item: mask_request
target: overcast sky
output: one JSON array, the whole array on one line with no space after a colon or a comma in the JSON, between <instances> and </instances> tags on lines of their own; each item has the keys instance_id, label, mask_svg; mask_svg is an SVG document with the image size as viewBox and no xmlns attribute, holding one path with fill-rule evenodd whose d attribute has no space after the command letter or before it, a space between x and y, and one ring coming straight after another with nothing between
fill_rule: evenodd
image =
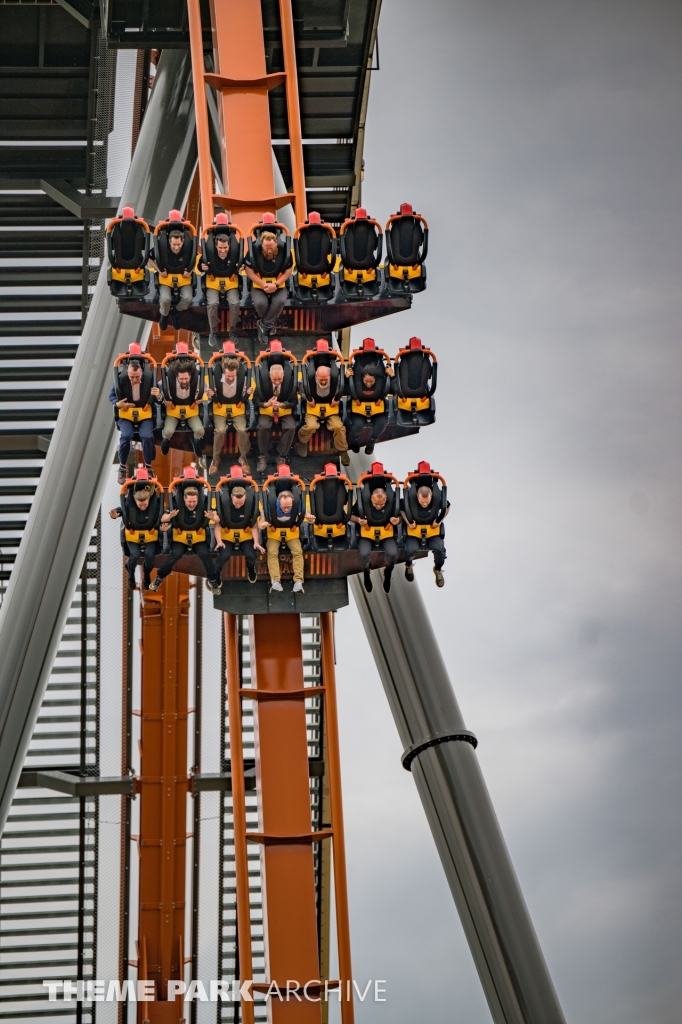
<instances>
[{"instance_id":1,"label":"overcast sky","mask_svg":"<svg viewBox=\"0 0 682 1024\"><path fill-rule=\"evenodd\" d=\"M437 424L418 438L381 447L387 468L403 477L425 455L448 479L453 509L448 521L446 589L436 590L430 568L420 564L418 574L466 721L479 737L479 758L569 1024L678 1024L682 1019L680 604L680 158L682 6L677 0L385 0L379 28L381 69L372 80L366 147L365 204L381 222L408 199L432 224L427 291L409 312L373 325L370 332L392 353L415 333L436 350L440 361ZM484 1024L489 1015L411 778L399 765L400 745L356 612L352 608L336 616L355 977L388 978L388 1002L359 1007L359 1022Z\"/></svg>"}]
</instances>

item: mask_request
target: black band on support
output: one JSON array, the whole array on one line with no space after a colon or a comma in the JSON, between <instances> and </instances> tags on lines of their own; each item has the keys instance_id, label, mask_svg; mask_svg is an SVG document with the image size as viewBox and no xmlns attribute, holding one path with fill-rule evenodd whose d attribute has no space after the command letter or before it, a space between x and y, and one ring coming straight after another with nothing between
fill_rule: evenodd
<instances>
[{"instance_id":1,"label":"black band on support","mask_svg":"<svg viewBox=\"0 0 682 1024\"><path fill-rule=\"evenodd\" d=\"M477 737L473 733L466 730L461 730L454 733L448 733L434 736L429 739L413 745L406 749L402 756L402 764L405 770L411 771L411 763L420 753L429 748L446 742L455 741L461 741L471 744L475 749L478 744Z\"/></svg>"}]
</instances>

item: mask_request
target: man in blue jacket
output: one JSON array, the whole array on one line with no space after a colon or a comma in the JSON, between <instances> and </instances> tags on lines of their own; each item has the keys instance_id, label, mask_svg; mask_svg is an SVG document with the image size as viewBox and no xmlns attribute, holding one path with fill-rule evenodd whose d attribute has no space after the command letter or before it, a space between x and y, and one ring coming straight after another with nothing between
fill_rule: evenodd
<instances>
[{"instance_id":1,"label":"man in blue jacket","mask_svg":"<svg viewBox=\"0 0 682 1024\"><path fill-rule=\"evenodd\" d=\"M118 483L123 486L127 478L127 463L136 425L138 430L142 446L145 467L153 477L152 463L156 455L156 451L153 432L153 419L149 405L141 394L141 388L143 373L141 362L132 358L128 363L127 374L121 376L119 389L123 397L117 400L116 387L112 384L109 400L118 411L116 422L120 435L118 452L119 460ZM153 387L150 394L155 398L160 398L159 388Z\"/></svg>"}]
</instances>

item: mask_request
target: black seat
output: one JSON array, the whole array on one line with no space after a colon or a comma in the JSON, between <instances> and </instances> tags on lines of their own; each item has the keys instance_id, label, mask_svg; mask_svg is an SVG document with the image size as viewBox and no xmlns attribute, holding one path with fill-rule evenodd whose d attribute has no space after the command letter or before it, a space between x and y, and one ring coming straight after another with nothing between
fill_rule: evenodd
<instances>
[{"instance_id":1,"label":"black seat","mask_svg":"<svg viewBox=\"0 0 682 1024\"><path fill-rule=\"evenodd\" d=\"M446 480L431 468L429 462L419 462L417 471L408 475L403 484L403 501L405 513L410 523L416 523L415 527L406 526L406 533L421 540L424 545L428 538L435 535L444 536L443 522L448 508ZM432 490L432 499L427 509L420 506L418 500L418 490L425 486Z\"/></svg>"},{"instance_id":2,"label":"black seat","mask_svg":"<svg viewBox=\"0 0 682 1024\"><path fill-rule=\"evenodd\" d=\"M163 487L155 480L150 480L146 468L139 467L136 472L136 478L128 479L121 489L121 544L126 555L130 557L128 543L134 543L140 546L142 554L147 543L159 541L159 528L164 510L164 502ZM143 528L139 524L134 496L134 492L151 485L154 489L154 493L150 499Z\"/></svg>"},{"instance_id":3,"label":"black seat","mask_svg":"<svg viewBox=\"0 0 682 1024\"><path fill-rule=\"evenodd\" d=\"M230 541L238 549L240 542L252 539L252 527L257 523L260 513L258 486L250 476L244 476L241 466L231 466L230 476L221 478L216 488L216 510L218 514L224 540ZM246 491L245 503L240 510L240 516L237 521L234 517L234 508L230 498L232 490L238 486L243 487Z\"/></svg>"},{"instance_id":4,"label":"black seat","mask_svg":"<svg viewBox=\"0 0 682 1024\"><path fill-rule=\"evenodd\" d=\"M428 225L422 216L414 212L411 204L402 204L398 213L390 217L385 227L387 259L384 269L384 281L386 292L389 296L412 294L423 291L426 287L426 272L425 261L428 250Z\"/></svg>"},{"instance_id":5,"label":"black seat","mask_svg":"<svg viewBox=\"0 0 682 1024\"><path fill-rule=\"evenodd\" d=\"M157 290L162 284L172 289L172 305L178 301L180 287L191 285L194 293L196 289L196 276L197 240L195 228L189 221L184 220L179 210L171 210L167 221L160 222L154 232L154 258L158 271L156 278ZM182 231L183 237L182 248L178 254L173 254L170 247L169 233L174 230Z\"/></svg>"},{"instance_id":6,"label":"black seat","mask_svg":"<svg viewBox=\"0 0 682 1024\"><path fill-rule=\"evenodd\" d=\"M308 406L316 405L317 399L315 388L315 374L319 367L326 366L330 371L330 393L327 402L340 402L345 390L345 363L340 353L330 350L328 342L324 339L318 339L313 350L308 351L303 358L301 366L301 385ZM319 415L310 408L306 411Z\"/></svg>"},{"instance_id":7,"label":"black seat","mask_svg":"<svg viewBox=\"0 0 682 1024\"><path fill-rule=\"evenodd\" d=\"M270 366L277 364L282 365L284 374L280 397L281 401L286 402L294 401L297 390L298 379L297 360L291 352L283 349L280 340L274 339L270 343L269 348L257 357L254 368L254 398L257 410L260 404L269 401L273 394L273 388L269 374ZM291 411L295 415L299 414L296 407Z\"/></svg>"},{"instance_id":8,"label":"black seat","mask_svg":"<svg viewBox=\"0 0 682 1024\"><path fill-rule=\"evenodd\" d=\"M375 392L373 402L383 402L385 412L391 416L391 404L392 378L385 372L391 365L391 359L385 351L377 348L373 339L367 338L363 340L361 348L353 351L350 356L348 364L352 372L348 380L348 390L351 395L347 414L367 415L367 400L362 397L362 381L366 367L374 367L377 372Z\"/></svg>"},{"instance_id":9,"label":"black seat","mask_svg":"<svg viewBox=\"0 0 682 1024\"><path fill-rule=\"evenodd\" d=\"M248 430L253 428L253 404L248 398L242 399L244 383L249 387L251 382L251 362L244 352L237 350L234 342L226 341L222 347L222 351L213 355L208 364L208 372L209 386L214 392L212 403L212 412L221 416L226 416L230 426L233 416L247 415ZM236 359L239 363L239 368L237 372L235 401L230 404L225 403L222 391L223 375L222 360L226 357Z\"/></svg>"},{"instance_id":10,"label":"black seat","mask_svg":"<svg viewBox=\"0 0 682 1024\"><path fill-rule=\"evenodd\" d=\"M331 225L322 221L319 213L311 212L305 223L299 226L294 235L295 272L293 278L294 293L301 302L310 303L325 303L333 299L335 288L334 275L337 247L336 233Z\"/></svg>"},{"instance_id":11,"label":"black seat","mask_svg":"<svg viewBox=\"0 0 682 1024\"><path fill-rule=\"evenodd\" d=\"M310 504L315 521L310 532L310 548L318 552L346 550L351 544L351 533L350 520L352 509L352 485L347 477L339 474L335 464L331 463L325 465L323 474L314 477L310 485Z\"/></svg>"},{"instance_id":12,"label":"black seat","mask_svg":"<svg viewBox=\"0 0 682 1024\"><path fill-rule=\"evenodd\" d=\"M200 415L205 427L209 422L208 403L202 401L204 393L204 363L198 354L189 350L187 343L177 342L175 350L164 358L161 365L161 389L164 400L172 404L163 407L163 414L179 419L178 430L190 431L186 422L191 416ZM187 370L190 374L190 396L180 400L177 395L177 381L176 377L178 363L188 365Z\"/></svg>"},{"instance_id":13,"label":"black seat","mask_svg":"<svg viewBox=\"0 0 682 1024\"><path fill-rule=\"evenodd\" d=\"M147 266L150 250L150 228L142 218L136 217L133 207L124 207L121 216L111 220L106 230L107 252L110 265L107 272L107 280L111 293L118 298L146 295L149 289L149 272Z\"/></svg>"},{"instance_id":14,"label":"black seat","mask_svg":"<svg viewBox=\"0 0 682 1024\"><path fill-rule=\"evenodd\" d=\"M262 495L262 505L263 515L269 524L267 532L269 538L280 539L283 544L289 537L289 530L298 531L305 518L306 510L306 490L304 481L300 477L291 474L290 466L283 464L279 466L277 475L267 477L263 484ZM276 503L278 495L285 490L292 491L293 501L291 513L288 519L282 520L277 519Z\"/></svg>"},{"instance_id":15,"label":"black seat","mask_svg":"<svg viewBox=\"0 0 682 1024\"><path fill-rule=\"evenodd\" d=\"M378 222L368 217L365 208L358 208L353 218L346 219L340 229L339 245L342 264L339 274L339 293L337 297L344 300L371 299L380 293L378 270L381 261L383 238L382 230Z\"/></svg>"},{"instance_id":16,"label":"black seat","mask_svg":"<svg viewBox=\"0 0 682 1024\"><path fill-rule=\"evenodd\" d=\"M151 395L151 389L157 386L157 365L154 359L140 348L138 343L130 343L128 352L118 356L114 363L113 374L113 382L117 401L125 400L129 403L133 401L128 379L128 366L131 361L140 364L142 371L142 378L140 386L140 396L133 409L121 409L114 405L114 420L125 419L129 420L135 425L133 439L139 441L138 424L143 420L159 417L161 411L159 405Z\"/></svg>"},{"instance_id":17,"label":"black seat","mask_svg":"<svg viewBox=\"0 0 682 1024\"><path fill-rule=\"evenodd\" d=\"M369 473L362 474L355 484L355 500L359 517L369 520L367 527L358 527L359 534L369 538L376 547L387 536L400 537L400 527L393 527L389 520L400 516L400 485L396 477L385 471L382 463L373 462ZM380 516L371 508L371 494L377 487L386 491L387 500Z\"/></svg>"},{"instance_id":18,"label":"black seat","mask_svg":"<svg viewBox=\"0 0 682 1024\"><path fill-rule=\"evenodd\" d=\"M237 287L241 296L243 279L239 272L244 256L241 232L237 226L230 223L226 214L220 212L215 218L213 225L205 229L202 235L202 262L209 266L202 278L202 288L205 296L208 289L219 291L221 305L227 305L226 293ZM218 255L215 242L215 235L226 235L229 239L227 255L223 260Z\"/></svg>"},{"instance_id":19,"label":"black seat","mask_svg":"<svg viewBox=\"0 0 682 1024\"><path fill-rule=\"evenodd\" d=\"M437 361L435 356L430 350L423 347L420 338L414 337L409 339L409 347L399 350L395 360L396 422L403 426L425 426L435 422L435 402L434 395L437 382Z\"/></svg>"},{"instance_id":20,"label":"black seat","mask_svg":"<svg viewBox=\"0 0 682 1024\"><path fill-rule=\"evenodd\" d=\"M261 221L251 228L247 241L249 261L251 265L264 280L266 277L262 262L262 233L269 232L276 236L278 248L273 279L279 276L289 264L291 253L291 239L290 232L284 224L277 221L271 213L264 213ZM247 278L247 286L250 293L253 282Z\"/></svg>"},{"instance_id":21,"label":"black seat","mask_svg":"<svg viewBox=\"0 0 682 1024\"><path fill-rule=\"evenodd\" d=\"M171 527L168 532L169 538L186 544L189 553L191 555L193 544L203 542L210 543L209 522L204 516L210 505L210 498L211 490L208 481L204 478L199 476L194 465L184 467L182 477L177 477L172 480L168 490L168 511L178 510L178 515L171 520ZM196 518L193 525L189 526L186 522L184 516L186 509L183 498L184 490L189 486L197 488L198 494L198 502L195 510Z\"/></svg>"}]
</instances>

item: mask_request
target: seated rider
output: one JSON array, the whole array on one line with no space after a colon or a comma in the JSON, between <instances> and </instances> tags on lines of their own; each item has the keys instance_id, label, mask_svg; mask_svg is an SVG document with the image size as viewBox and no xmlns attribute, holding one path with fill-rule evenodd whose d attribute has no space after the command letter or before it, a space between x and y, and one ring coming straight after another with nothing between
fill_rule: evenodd
<instances>
[{"instance_id":1,"label":"seated rider","mask_svg":"<svg viewBox=\"0 0 682 1024\"><path fill-rule=\"evenodd\" d=\"M395 486L398 482L391 476L384 473L381 463L373 463L372 473L362 476L358 481L358 490L351 520L359 525L358 552L364 572L364 585L367 592L373 592L373 583L371 577L371 553L373 549L383 551L385 558L385 567L383 577L383 589L387 594L390 590L392 573L398 553L396 538L400 522L398 494Z\"/></svg>"},{"instance_id":2,"label":"seated rider","mask_svg":"<svg viewBox=\"0 0 682 1024\"><path fill-rule=\"evenodd\" d=\"M280 475L284 469L286 475L281 475L277 481L270 479L273 486L264 488L264 502L263 513L258 524L259 528L267 531L267 562L271 583L271 591L282 593L281 570L279 558L280 546L285 543L292 555L293 575L294 579L293 593L304 593L304 559L300 536L300 524L304 521L314 523L316 517L306 511L303 489L298 478L289 479L288 467L282 465Z\"/></svg>"},{"instance_id":3,"label":"seated rider","mask_svg":"<svg viewBox=\"0 0 682 1024\"><path fill-rule=\"evenodd\" d=\"M163 506L163 498L159 488L147 479L145 471L138 471L137 480L122 496L122 505L111 510L109 514L112 519L123 518L121 541L124 551L128 556L126 567L128 575L128 589L135 590L135 570L140 560L143 559L143 588L148 589L150 585L150 577L156 555L159 549L158 532Z\"/></svg>"},{"instance_id":4,"label":"seated rider","mask_svg":"<svg viewBox=\"0 0 682 1024\"><path fill-rule=\"evenodd\" d=\"M161 452L165 455L169 452L171 439L181 420L187 423L193 434L192 446L198 460L202 458L202 441L205 432L198 404L204 400L204 387L201 362L185 353L188 347L178 343L178 352L173 359L168 357L163 361L163 395L158 396L166 407L166 415L162 430ZM205 395L209 400L212 396L213 392L210 388Z\"/></svg>"},{"instance_id":5,"label":"seated rider","mask_svg":"<svg viewBox=\"0 0 682 1024\"><path fill-rule=\"evenodd\" d=\"M215 221L215 226L204 234L204 249L200 266L206 275L204 282L209 328L209 346L214 349L219 348L216 332L219 322L219 306L221 294L225 296L229 309L229 337L232 342L238 342L236 328L239 321L239 314L241 291L241 284L238 271L242 261L242 248L241 237L236 228L230 226L226 214L217 214Z\"/></svg>"},{"instance_id":6,"label":"seated rider","mask_svg":"<svg viewBox=\"0 0 682 1024\"><path fill-rule=\"evenodd\" d=\"M351 397L350 428L348 438L350 450L357 453L364 438L365 454L372 454L376 443L388 424L387 398L394 373L390 360L386 354L376 349L372 339L364 339L362 349L352 354L351 362L346 371Z\"/></svg>"},{"instance_id":7,"label":"seated rider","mask_svg":"<svg viewBox=\"0 0 682 1024\"><path fill-rule=\"evenodd\" d=\"M266 345L269 337L276 335L276 322L286 303L288 294L286 284L292 272L293 263L289 247L280 244L274 231L265 229L260 231L259 236L255 243L249 244L249 252L244 261L245 271L252 283L251 296L254 308L259 319L258 328L258 336L261 344Z\"/></svg>"},{"instance_id":8,"label":"seated rider","mask_svg":"<svg viewBox=\"0 0 682 1024\"><path fill-rule=\"evenodd\" d=\"M172 527L171 553L157 572L156 576L149 589L156 592L179 560L186 554L195 554L202 560L207 576L207 587L213 594L219 594L221 589L219 572L211 557L209 545L207 541L206 521L213 518L206 510L206 492L201 479L196 477L196 471L191 467L186 467L184 480L176 482L170 488L169 495L175 502L175 506L162 515L160 530L167 533ZM223 546L219 522L215 527L216 546L219 550ZM179 488L181 497L176 493Z\"/></svg>"},{"instance_id":9,"label":"seated rider","mask_svg":"<svg viewBox=\"0 0 682 1024\"><path fill-rule=\"evenodd\" d=\"M404 482L401 504L401 515L405 523L405 577L411 583L414 579L413 558L419 550L427 549L433 552L434 562L433 569L437 587L443 587L445 582L442 570L446 557L443 521L449 513L450 504L447 500L445 481L437 474L432 472L428 463L421 462L416 473L410 475Z\"/></svg>"},{"instance_id":10,"label":"seated rider","mask_svg":"<svg viewBox=\"0 0 682 1024\"><path fill-rule=\"evenodd\" d=\"M272 341L268 355L260 356L256 364L254 402L258 412L257 437L259 454L257 464L257 472L265 471L272 438L273 427L280 426L282 433L277 445L276 465L279 467L285 463L295 436L296 422L293 413L298 399L296 364L295 359L282 351L281 342Z\"/></svg>"},{"instance_id":11,"label":"seated rider","mask_svg":"<svg viewBox=\"0 0 682 1024\"><path fill-rule=\"evenodd\" d=\"M252 472L248 461L251 444L247 426L246 407L246 400L252 396L253 388L250 384L247 361L226 354L221 361L222 376L217 380L217 374L212 378L216 388L207 390L207 396L213 398L213 414L214 432L212 461L209 470L209 474L218 474L221 455L228 426L228 409L232 411L231 422L235 430L239 452L239 464L246 473Z\"/></svg>"},{"instance_id":12,"label":"seated rider","mask_svg":"<svg viewBox=\"0 0 682 1024\"><path fill-rule=\"evenodd\" d=\"M176 313L186 310L191 304L194 292L194 266L196 259L196 240L193 227L183 220L180 212L174 210L169 213L169 221L159 224L155 232L155 247L150 252L149 265L158 272L157 283L159 298L159 326L163 331L168 325L169 316L171 315L174 327L178 326ZM171 312L172 292L177 288L179 292L178 302Z\"/></svg>"},{"instance_id":13,"label":"seated rider","mask_svg":"<svg viewBox=\"0 0 682 1024\"><path fill-rule=\"evenodd\" d=\"M298 432L297 454L301 457L307 457L309 439L318 429L321 422L332 432L334 448L340 455L340 462L345 466L350 464L345 428L339 414L340 409L339 400L344 387L344 379L342 365L340 358L328 350L328 343L322 339L317 342L317 349L311 360L307 356L303 363L302 397L306 402L305 422ZM314 368L314 375L309 370L309 361Z\"/></svg>"},{"instance_id":14,"label":"seated rider","mask_svg":"<svg viewBox=\"0 0 682 1024\"><path fill-rule=\"evenodd\" d=\"M119 485L123 485L127 478L127 463L136 427L141 441L145 467L151 477L153 476L152 463L156 455L156 451L153 432L153 418L150 397L160 398L159 388L146 386L143 382L143 357L137 358L127 358L127 367L122 370L115 368L116 380L111 388L109 399L116 410L116 424L120 434L118 453L119 462L118 479ZM153 375L148 383L154 384Z\"/></svg>"},{"instance_id":15,"label":"seated rider","mask_svg":"<svg viewBox=\"0 0 682 1024\"><path fill-rule=\"evenodd\" d=\"M221 481L218 487L217 496L218 511L209 514L215 525L220 527L222 543L220 547L215 567L219 573L233 554L243 554L246 562L248 582L254 583L258 580L256 566L257 552L265 554L265 549L261 546L258 523L259 515L258 495L252 479L242 477L240 467L232 467L230 479Z\"/></svg>"}]
</instances>

